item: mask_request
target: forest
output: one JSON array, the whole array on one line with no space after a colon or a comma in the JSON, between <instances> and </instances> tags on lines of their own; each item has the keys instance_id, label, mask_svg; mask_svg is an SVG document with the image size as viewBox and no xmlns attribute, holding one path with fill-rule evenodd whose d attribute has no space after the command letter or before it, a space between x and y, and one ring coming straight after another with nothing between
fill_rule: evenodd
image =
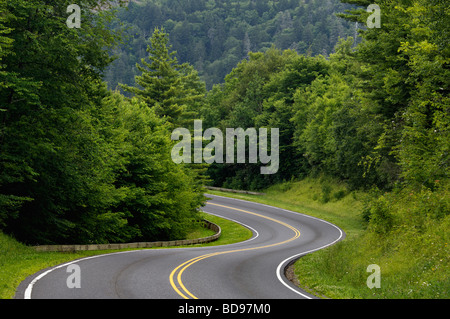
<instances>
[{"instance_id":1,"label":"forest","mask_svg":"<svg viewBox=\"0 0 450 319\"><path fill-rule=\"evenodd\" d=\"M81 28L68 28L66 24L69 15L65 11L72 1L2 0L0 20L1 67L0 74L0 230L29 245L62 243L71 244L108 243L165 240L184 238L187 226L197 219L197 210L203 202L202 183L197 171L174 163L169 155L172 145L170 134L172 125L142 99L125 99L122 95L108 90L101 74L110 62L109 49L119 42L118 34L105 27L114 17L114 12L107 10L96 12L97 0L82 1ZM195 87L195 80L187 74L185 81ZM186 96L193 94L183 89Z\"/></svg>"},{"instance_id":2,"label":"forest","mask_svg":"<svg viewBox=\"0 0 450 319\"><path fill-rule=\"evenodd\" d=\"M117 23L112 24L112 29L125 28L126 43L115 48L113 52L118 58L106 71L105 79L111 88L115 89L119 83L133 85L135 76L140 74L135 64L146 56L146 43L155 27L163 27L169 35L171 44L180 62L192 64L205 82L208 90L215 84L222 83L225 77L242 59L247 58L249 52L265 52L273 45L280 49L292 49L302 54L327 56L332 52L339 38L356 37L357 24L337 17L334 13L342 12L351 6L336 0L310 0L306 1L290 0L269 1L265 0L247 0L243 1L227 0L214 1L196 0L189 1L181 0L160 1L131 2L127 8L119 10Z\"/></svg>"},{"instance_id":3,"label":"forest","mask_svg":"<svg viewBox=\"0 0 450 319\"><path fill-rule=\"evenodd\" d=\"M395 229L406 232L424 232L438 226L446 230L450 226L448 192L450 79L449 8L445 0L380 0L381 28L366 28L369 0L315 1L152 1L130 4L128 10L98 10L97 0L80 1L82 12L82 28L66 28L67 8L71 1L1 0L0 24L0 230L28 244L75 243L100 243L181 238L204 201L203 184L240 189L259 190L284 181L327 175L346 183L350 189L362 189L372 194L362 214L369 231L381 237ZM177 127L191 128L195 118L203 119L203 128L278 128L280 132L280 166L277 175L260 175L261 164L176 165L171 159L171 131ZM355 25L360 26L355 38Z\"/></svg>"}]
</instances>

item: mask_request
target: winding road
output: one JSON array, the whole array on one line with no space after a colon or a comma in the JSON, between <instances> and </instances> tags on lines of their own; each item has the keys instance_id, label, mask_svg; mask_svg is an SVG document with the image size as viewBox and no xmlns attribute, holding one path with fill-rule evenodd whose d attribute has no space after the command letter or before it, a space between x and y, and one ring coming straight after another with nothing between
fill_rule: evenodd
<instances>
[{"instance_id":1,"label":"winding road","mask_svg":"<svg viewBox=\"0 0 450 319\"><path fill-rule=\"evenodd\" d=\"M346 234L336 226L323 220L282 209L251 202L217 196L208 195L211 199L204 208L205 212L238 222L251 229L254 237L244 242L223 246L141 250L109 254L81 259L39 272L23 281L16 292L16 298L35 299L218 299L282 299L315 298L291 283L284 275L285 268L293 261L306 254L328 247L343 239ZM73 266L78 266L80 277L80 288L68 288L67 282L72 273Z\"/></svg>"}]
</instances>

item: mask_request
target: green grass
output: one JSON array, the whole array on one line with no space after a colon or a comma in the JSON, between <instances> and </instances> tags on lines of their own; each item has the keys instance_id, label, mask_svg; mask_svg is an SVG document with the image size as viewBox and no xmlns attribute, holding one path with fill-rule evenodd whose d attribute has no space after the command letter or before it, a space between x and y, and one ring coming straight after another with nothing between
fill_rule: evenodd
<instances>
[{"instance_id":1,"label":"green grass","mask_svg":"<svg viewBox=\"0 0 450 319\"><path fill-rule=\"evenodd\" d=\"M214 235L215 233L214 231L207 228L203 227L202 222L197 222L199 223L194 223L191 228L188 232L185 239L190 239L205 238Z\"/></svg>"},{"instance_id":2,"label":"green grass","mask_svg":"<svg viewBox=\"0 0 450 319\"><path fill-rule=\"evenodd\" d=\"M83 257L94 255L99 252L67 253L56 253L52 252L38 253L33 249L22 244L10 237L0 232L0 299L8 299L13 297L16 289L20 283L28 276L48 267L56 265Z\"/></svg>"},{"instance_id":3,"label":"green grass","mask_svg":"<svg viewBox=\"0 0 450 319\"><path fill-rule=\"evenodd\" d=\"M318 296L339 299L367 299L371 298L388 299L450 299L450 231L450 215L439 219L424 218L421 227L416 227L416 219L408 223L402 219L410 218L411 212L420 202L399 196L388 208L392 211L395 226L388 233L377 233L364 222L362 217L363 201L369 195L363 192L348 191L343 183L324 178L314 179L308 178L301 181L282 183L265 190L266 195L260 196L226 193L213 191L209 193L218 195L248 200L279 207L321 218L335 224L343 229L347 235L345 240L327 249L311 254L300 259L294 264L294 271L301 287ZM378 264L381 269L381 288L368 289L366 282L368 277L367 267L372 264ZM419 206L418 213L424 215L423 210ZM449 197L444 192L442 197Z\"/></svg>"},{"instance_id":4,"label":"green grass","mask_svg":"<svg viewBox=\"0 0 450 319\"><path fill-rule=\"evenodd\" d=\"M244 241L250 239L252 236L252 232L247 228L241 225L231 221L215 216L204 213L204 218L220 226L222 230L222 235L217 241L200 245L203 246L212 246L227 245Z\"/></svg>"},{"instance_id":5,"label":"green grass","mask_svg":"<svg viewBox=\"0 0 450 319\"><path fill-rule=\"evenodd\" d=\"M85 257L110 253L117 252L117 250L111 251L95 251L72 253L44 252L36 252L33 248L25 246L14 239L0 232L0 299L8 299L13 298L18 285L27 277L43 269ZM251 238L252 234L250 230L238 224L215 216L204 214L203 217L214 223L218 224L222 229L222 235L216 242L200 245L195 245L196 247L203 246L225 245L243 241ZM215 232L194 225L187 238L201 238L211 236Z\"/></svg>"}]
</instances>

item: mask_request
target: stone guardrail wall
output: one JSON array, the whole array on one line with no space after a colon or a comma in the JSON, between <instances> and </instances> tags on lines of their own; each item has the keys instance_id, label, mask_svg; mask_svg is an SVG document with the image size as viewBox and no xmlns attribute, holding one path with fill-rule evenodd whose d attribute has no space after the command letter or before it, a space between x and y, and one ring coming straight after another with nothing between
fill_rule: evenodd
<instances>
[{"instance_id":1,"label":"stone guardrail wall","mask_svg":"<svg viewBox=\"0 0 450 319\"><path fill-rule=\"evenodd\" d=\"M265 193L261 193L248 191L236 190L223 188L207 186L204 186L205 189L209 190L213 190L226 192L237 193L245 194L256 195L265 195Z\"/></svg>"},{"instance_id":2,"label":"stone guardrail wall","mask_svg":"<svg viewBox=\"0 0 450 319\"><path fill-rule=\"evenodd\" d=\"M205 227L212 230L216 232L216 234L205 238L184 240L180 240L159 242L141 242L135 243L113 244L82 245L49 245L35 246L34 249L39 252L70 252L85 251L108 250L130 249L139 248L167 247L172 246L179 246L200 244L212 242L218 239L221 235L221 227L204 219Z\"/></svg>"}]
</instances>

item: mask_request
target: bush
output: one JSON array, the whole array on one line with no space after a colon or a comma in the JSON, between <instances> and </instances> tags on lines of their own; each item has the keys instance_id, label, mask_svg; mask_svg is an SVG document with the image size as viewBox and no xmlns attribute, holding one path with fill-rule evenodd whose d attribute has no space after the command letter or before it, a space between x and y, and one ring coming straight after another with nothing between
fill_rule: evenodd
<instances>
[{"instance_id":1,"label":"bush","mask_svg":"<svg viewBox=\"0 0 450 319\"><path fill-rule=\"evenodd\" d=\"M330 201L331 197L330 195L331 195L332 188L329 184L325 183L327 184L322 185L322 193L321 202L324 203L328 203Z\"/></svg>"},{"instance_id":2,"label":"bush","mask_svg":"<svg viewBox=\"0 0 450 319\"><path fill-rule=\"evenodd\" d=\"M372 206L370 209L370 213L369 228L373 229L376 233L381 234L386 234L392 229L394 221L392 213L390 211L390 204L388 200L385 196L380 196L377 200L373 202Z\"/></svg>"},{"instance_id":3,"label":"bush","mask_svg":"<svg viewBox=\"0 0 450 319\"><path fill-rule=\"evenodd\" d=\"M334 199L339 200L343 198L347 195L347 191L345 190L340 190L336 192L333 195Z\"/></svg>"}]
</instances>

